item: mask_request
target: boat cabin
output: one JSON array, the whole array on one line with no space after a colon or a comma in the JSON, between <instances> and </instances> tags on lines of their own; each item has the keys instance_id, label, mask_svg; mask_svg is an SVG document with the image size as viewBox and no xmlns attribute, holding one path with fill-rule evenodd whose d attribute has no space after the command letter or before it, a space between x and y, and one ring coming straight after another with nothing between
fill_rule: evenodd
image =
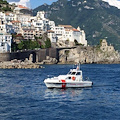
<instances>
[{"instance_id":1,"label":"boat cabin","mask_svg":"<svg viewBox=\"0 0 120 120\"><path fill-rule=\"evenodd\" d=\"M82 71L81 70L71 69L68 74L69 75L82 75Z\"/></svg>"},{"instance_id":2,"label":"boat cabin","mask_svg":"<svg viewBox=\"0 0 120 120\"><path fill-rule=\"evenodd\" d=\"M68 76L67 79L78 80L82 80L82 71L81 70L71 69L69 73L66 75Z\"/></svg>"}]
</instances>

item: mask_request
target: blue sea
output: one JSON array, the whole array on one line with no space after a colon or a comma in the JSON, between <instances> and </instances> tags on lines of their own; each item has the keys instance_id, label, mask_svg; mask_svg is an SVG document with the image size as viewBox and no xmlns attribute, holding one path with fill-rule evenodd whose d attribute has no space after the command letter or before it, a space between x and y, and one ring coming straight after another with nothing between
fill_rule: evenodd
<instances>
[{"instance_id":1,"label":"blue sea","mask_svg":"<svg viewBox=\"0 0 120 120\"><path fill-rule=\"evenodd\" d=\"M83 89L78 88L72 89L74 88L62 89L48 89L43 82L45 78L53 76L57 76L60 74L66 74L69 70L69 69L73 68L73 65L44 65L45 69L0 69L0 120L120 120L120 64L103 65L105 64L86 64L81 66L83 73L83 78L88 77L93 83L93 87L89 88L81 88Z\"/></svg>"}]
</instances>

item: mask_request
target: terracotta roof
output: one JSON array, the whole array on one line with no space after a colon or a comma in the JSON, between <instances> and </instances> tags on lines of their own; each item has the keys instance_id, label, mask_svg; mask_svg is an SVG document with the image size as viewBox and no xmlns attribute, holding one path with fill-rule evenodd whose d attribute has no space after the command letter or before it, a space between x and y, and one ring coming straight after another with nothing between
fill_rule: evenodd
<instances>
[{"instance_id":1,"label":"terracotta roof","mask_svg":"<svg viewBox=\"0 0 120 120\"><path fill-rule=\"evenodd\" d=\"M10 13L5 13L5 15L10 15Z\"/></svg>"},{"instance_id":2,"label":"terracotta roof","mask_svg":"<svg viewBox=\"0 0 120 120\"><path fill-rule=\"evenodd\" d=\"M20 23L22 22L18 21L13 20L13 21L10 22L12 23Z\"/></svg>"},{"instance_id":3,"label":"terracotta roof","mask_svg":"<svg viewBox=\"0 0 120 120\"><path fill-rule=\"evenodd\" d=\"M70 25L59 25L57 26L68 28L74 28Z\"/></svg>"},{"instance_id":4,"label":"terracotta roof","mask_svg":"<svg viewBox=\"0 0 120 120\"><path fill-rule=\"evenodd\" d=\"M18 8L24 9L28 9L28 8L22 5L18 5Z\"/></svg>"},{"instance_id":5,"label":"terracotta roof","mask_svg":"<svg viewBox=\"0 0 120 120\"><path fill-rule=\"evenodd\" d=\"M48 33L54 33L54 31L50 30L48 30Z\"/></svg>"},{"instance_id":6,"label":"terracotta roof","mask_svg":"<svg viewBox=\"0 0 120 120\"><path fill-rule=\"evenodd\" d=\"M80 31L76 29L71 29L76 32L80 32Z\"/></svg>"}]
</instances>

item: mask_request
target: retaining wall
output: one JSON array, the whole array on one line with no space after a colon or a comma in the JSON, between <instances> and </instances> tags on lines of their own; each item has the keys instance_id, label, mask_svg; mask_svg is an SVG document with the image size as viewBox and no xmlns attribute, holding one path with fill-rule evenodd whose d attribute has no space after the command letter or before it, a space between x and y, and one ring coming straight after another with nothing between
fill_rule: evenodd
<instances>
[{"instance_id":1,"label":"retaining wall","mask_svg":"<svg viewBox=\"0 0 120 120\"><path fill-rule=\"evenodd\" d=\"M29 59L30 54L34 55L33 56L33 62L40 62L46 59L46 56L50 56L50 57L58 59L56 58L58 58L57 55L57 49L55 48L51 48L47 49L33 50L22 51L7 53L0 53L0 59L1 63L3 61L9 61L15 59L21 60L25 60L27 57Z\"/></svg>"}]
</instances>

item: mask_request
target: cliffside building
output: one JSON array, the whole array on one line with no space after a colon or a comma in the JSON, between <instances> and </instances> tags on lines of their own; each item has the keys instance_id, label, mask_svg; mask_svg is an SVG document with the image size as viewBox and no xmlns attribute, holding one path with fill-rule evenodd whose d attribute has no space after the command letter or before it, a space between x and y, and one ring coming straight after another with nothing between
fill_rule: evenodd
<instances>
[{"instance_id":1,"label":"cliffside building","mask_svg":"<svg viewBox=\"0 0 120 120\"><path fill-rule=\"evenodd\" d=\"M11 45L12 35L11 35L0 33L0 51L1 53L6 52L11 52Z\"/></svg>"},{"instance_id":2,"label":"cliffside building","mask_svg":"<svg viewBox=\"0 0 120 120\"><path fill-rule=\"evenodd\" d=\"M107 39L103 39L101 43L101 45L100 49L104 52L108 51L109 52L115 51L114 47L112 45L108 46L108 44L106 40Z\"/></svg>"},{"instance_id":3,"label":"cliffside building","mask_svg":"<svg viewBox=\"0 0 120 120\"><path fill-rule=\"evenodd\" d=\"M54 25L55 27L55 25L54 21L50 21L47 17L47 13L43 11L40 11L36 13L38 14L34 17L31 17L31 21L33 26L34 26L37 31L42 31L47 32L47 30L50 30Z\"/></svg>"},{"instance_id":4,"label":"cliffside building","mask_svg":"<svg viewBox=\"0 0 120 120\"><path fill-rule=\"evenodd\" d=\"M77 29L73 27L70 25L57 25L59 26L54 26L50 29L52 30L51 35L49 32L48 36L51 40L51 41L55 41L55 40L52 39L55 39L56 36L56 42L57 41L64 41L69 40L70 42L74 42L75 40L80 44L84 44L82 45L87 46L87 41L85 37L85 32L78 27ZM52 35L53 37L51 37Z\"/></svg>"},{"instance_id":5,"label":"cliffside building","mask_svg":"<svg viewBox=\"0 0 120 120\"><path fill-rule=\"evenodd\" d=\"M8 41L8 39L6 35L13 34L21 34L23 39L28 40L35 40L35 37L39 37L43 34L47 32L50 39L52 43L56 43L60 41L64 41L69 40L70 42L74 42L75 40L79 43L84 45L85 46L87 45L87 41L85 37L85 32L78 27L77 29L73 27L70 25L63 25L55 26L55 22L48 19L48 13L43 11L39 11L36 16L31 16L33 15L29 14L30 10L27 8L21 5L18 5L14 10L13 12L5 12L7 13L0 12L0 31L1 35L5 36L5 38L3 37L4 39ZM12 51L8 48L10 47L7 47L7 49L1 51ZM1 43L1 47L3 47L7 43ZM9 42L8 45L9 46L11 46L11 44ZM12 39L11 36L10 38Z\"/></svg>"}]
</instances>

